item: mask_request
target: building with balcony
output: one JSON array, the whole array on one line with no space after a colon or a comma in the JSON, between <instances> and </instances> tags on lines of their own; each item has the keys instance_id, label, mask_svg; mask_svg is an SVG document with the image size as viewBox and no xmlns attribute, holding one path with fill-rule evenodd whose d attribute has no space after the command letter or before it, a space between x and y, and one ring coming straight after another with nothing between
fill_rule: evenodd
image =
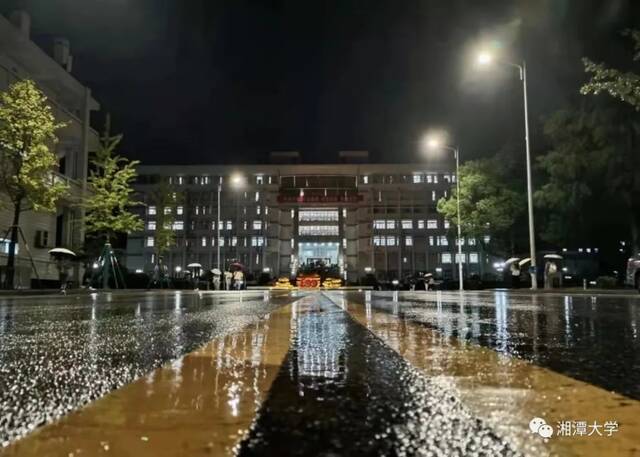
<instances>
[{"instance_id":1,"label":"building with balcony","mask_svg":"<svg viewBox=\"0 0 640 457\"><path fill-rule=\"evenodd\" d=\"M272 164L235 166L221 165L161 166L138 166L137 200L146 203L138 209L145 222L145 230L128 236L126 263L129 269L149 272L157 259L154 247L157 214L168 209L156 207L151 196L162 182L169 184L174 191L183 195L172 226L176 235L176 243L164 256L164 262L171 271L183 269L190 263L199 263L206 269L217 267L220 249L220 268L226 268L232 262L240 262L251 273L269 272L273 276L295 276L300 269L312 265L333 265L347 282L356 283L367 272L373 272L381 280L403 279L418 273L431 272L453 280L456 276L457 247L454 231L436 210L437 201L449 194L456 178L449 164L387 164L353 163L354 154L342 153L338 164L300 164L298 158L282 160L283 156L272 156ZM462 239L465 274L481 274L490 260L480 249L486 240ZM217 214L219 188L221 211Z\"/></svg>"},{"instance_id":2,"label":"building with balcony","mask_svg":"<svg viewBox=\"0 0 640 457\"><path fill-rule=\"evenodd\" d=\"M21 215L21 227L39 275L42 279L57 279L57 272L47 252L53 247L61 246L77 250L83 243L83 210L76 206L86 188L89 151L97 148L99 136L90 126L91 112L99 109L99 104L91 95L91 91L71 75L72 57L68 40L59 38L52 41L52 55L48 54L30 39L30 17L25 11L15 11L6 18L0 14L0 90L6 90L9 85L21 79L32 79L48 98L57 120L68 125L58 132L59 141L55 148L59 159L59 168L54 178L66 180L70 186L69 196L59 203L56 213L46 213L26 211ZM22 239L18 240L16 265L16 287L29 287L34 276L27 251ZM0 265L5 265L9 244L6 234L12 220L12 209L5 204L0 210ZM76 280L80 272L76 269L75 274Z\"/></svg>"}]
</instances>

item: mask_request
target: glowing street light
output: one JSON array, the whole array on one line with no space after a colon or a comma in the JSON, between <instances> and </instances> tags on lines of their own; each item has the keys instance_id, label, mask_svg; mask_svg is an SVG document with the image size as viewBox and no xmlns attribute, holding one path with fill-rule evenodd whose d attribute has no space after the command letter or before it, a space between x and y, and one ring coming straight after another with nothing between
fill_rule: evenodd
<instances>
[{"instance_id":1,"label":"glowing street light","mask_svg":"<svg viewBox=\"0 0 640 457\"><path fill-rule=\"evenodd\" d=\"M218 182L217 191L217 223L216 227L217 231L216 249L217 259L217 267L219 271L221 268L220 257L220 241L221 219L221 203L222 181L222 177L220 177ZM229 179L231 184L231 188L237 190L244 187L245 181L244 176L238 173L233 173Z\"/></svg>"},{"instance_id":2,"label":"glowing street light","mask_svg":"<svg viewBox=\"0 0 640 457\"><path fill-rule=\"evenodd\" d=\"M526 155L527 193L529 228L530 255L531 261L531 289L537 289L536 256L533 206L532 178L531 175L531 164L530 143L528 113L527 86L527 80L526 63L524 60L522 64L518 64L510 62L499 62L518 69L523 86L524 112ZM477 62L482 66L486 66L494 62L494 56L488 52L480 52L477 56Z\"/></svg>"},{"instance_id":3,"label":"glowing street light","mask_svg":"<svg viewBox=\"0 0 640 457\"><path fill-rule=\"evenodd\" d=\"M445 141L445 136L437 133L430 133L424 137L423 142L428 150L434 150L443 149L448 150L454 153L456 164L456 189L457 211L457 216L458 256L458 262L459 290L464 291L463 282L463 268L462 263L463 259L462 254L461 217L460 204L460 184L459 161L459 148L455 146L449 146Z\"/></svg>"}]
</instances>

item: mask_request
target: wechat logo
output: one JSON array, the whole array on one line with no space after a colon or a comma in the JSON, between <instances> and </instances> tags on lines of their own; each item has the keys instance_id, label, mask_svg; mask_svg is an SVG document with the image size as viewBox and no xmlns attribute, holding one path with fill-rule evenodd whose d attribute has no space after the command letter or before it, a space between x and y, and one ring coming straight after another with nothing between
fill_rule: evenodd
<instances>
[{"instance_id":1,"label":"wechat logo","mask_svg":"<svg viewBox=\"0 0 640 457\"><path fill-rule=\"evenodd\" d=\"M543 438L546 439L550 438L553 434L553 429L550 425L549 426L543 418L535 417L529 422L529 426L531 433L535 433L539 435Z\"/></svg>"}]
</instances>

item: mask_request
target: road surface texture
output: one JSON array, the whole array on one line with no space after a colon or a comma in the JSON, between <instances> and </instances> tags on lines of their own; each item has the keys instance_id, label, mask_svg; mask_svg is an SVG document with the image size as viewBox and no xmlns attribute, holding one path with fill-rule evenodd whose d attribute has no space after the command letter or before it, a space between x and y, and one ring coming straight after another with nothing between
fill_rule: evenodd
<instances>
[{"instance_id":1,"label":"road surface texture","mask_svg":"<svg viewBox=\"0 0 640 457\"><path fill-rule=\"evenodd\" d=\"M632 296L540 295L500 292L408 292L394 293L342 291L212 293L211 292L108 292L91 296L0 298L0 456L86 455L149 456L190 455L450 456L569 455L640 456L640 362L637 326L640 316L640 300ZM530 431L529 422L536 417L542 418L554 433L547 438Z\"/></svg>"}]
</instances>

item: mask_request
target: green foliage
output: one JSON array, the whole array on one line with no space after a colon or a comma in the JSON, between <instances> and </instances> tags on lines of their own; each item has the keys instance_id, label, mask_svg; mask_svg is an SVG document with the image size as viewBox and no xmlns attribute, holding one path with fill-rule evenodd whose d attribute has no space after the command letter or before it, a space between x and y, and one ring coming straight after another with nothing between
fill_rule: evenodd
<instances>
[{"instance_id":1,"label":"green foliage","mask_svg":"<svg viewBox=\"0 0 640 457\"><path fill-rule=\"evenodd\" d=\"M603 63L597 63L587 58L583 58L585 72L591 74L590 80L581 87L580 91L583 95L592 94L598 94L602 92L607 92L613 97L633 106L636 110L640 110L640 75L632 72L626 72L616 69L608 67ZM634 43L634 61L640 60L640 31L636 30L628 30L623 33L631 38Z\"/></svg>"},{"instance_id":2,"label":"green foliage","mask_svg":"<svg viewBox=\"0 0 640 457\"><path fill-rule=\"evenodd\" d=\"M57 157L50 147L57 142L56 131L66 125L55 122L51 107L47 103L47 98L37 87L33 81L23 80L12 84L6 92L0 93L0 187L18 210L26 203L22 209L31 209L41 211L54 211L58 200L67 193L68 187L64 181L54 178L53 173L57 166Z\"/></svg>"},{"instance_id":3,"label":"green foliage","mask_svg":"<svg viewBox=\"0 0 640 457\"><path fill-rule=\"evenodd\" d=\"M151 204L156 206L156 227L154 235L154 246L157 259L169 250L175 243L175 233L172 226L175 220L175 216L177 212L177 206L183 204L183 197L181 193L176 192L174 187L169 185L166 181L162 181L154 190L151 194ZM165 212L166 207L169 211Z\"/></svg>"},{"instance_id":4,"label":"green foliage","mask_svg":"<svg viewBox=\"0 0 640 457\"><path fill-rule=\"evenodd\" d=\"M121 135L109 136L108 127L101 140L100 148L91 162L93 168L88 179L88 188L90 196L85 200L84 205L87 210L86 223L87 233L105 237L108 241L117 233L129 233L143 229L143 223L139 216L130 212L129 207L139 203L132 201L133 189L131 185L137 175L135 166L139 163L114 154L116 148L122 139Z\"/></svg>"},{"instance_id":5,"label":"green foliage","mask_svg":"<svg viewBox=\"0 0 640 457\"><path fill-rule=\"evenodd\" d=\"M465 162L460 168L460 210L462 222L461 229L464 234L470 236L481 236L487 234L502 236L512 229L518 217L523 211L525 207L525 202L522 194L512 189L507 182L505 178L506 171L497 158ZM449 198L443 198L438 202L437 209L448 220L454 225L458 225L457 212L457 191L453 190Z\"/></svg>"}]
</instances>

